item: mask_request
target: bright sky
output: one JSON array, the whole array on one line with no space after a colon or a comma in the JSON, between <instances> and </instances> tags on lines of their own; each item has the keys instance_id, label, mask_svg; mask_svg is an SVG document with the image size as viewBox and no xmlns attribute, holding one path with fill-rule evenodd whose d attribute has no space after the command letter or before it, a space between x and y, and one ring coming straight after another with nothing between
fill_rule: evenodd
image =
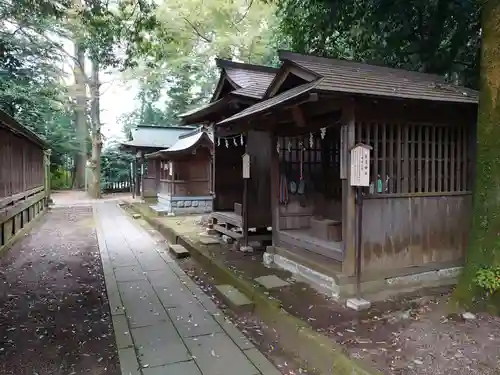
<instances>
[{"instance_id":1,"label":"bright sky","mask_svg":"<svg viewBox=\"0 0 500 375\"><path fill-rule=\"evenodd\" d=\"M102 78L101 95L101 111L102 133L107 139L112 138L119 138L123 137L121 130L121 126L118 122L119 117L124 114L131 111L138 104L134 99L137 92L137 84L133 81L124 82L120 73L104 74Z\"/></svg>"},{"instance_id":2,"label":"bright sky","mask_svg":"<svg viewBox=\"0 0 500 375\"><path fill-rule=\"evenodd\" d=\"M106 72L100 74L101 84L101 100L100 104L101 110L102 133L108 142L112 138L122 138L121 126L118 122L120 116L133 110L137 104L134 99L138 89L136 81L132 79L125 81L122 75L118 72ZM68 57L68 61L65 65L64 69L68 76L66 80L68 84L72 84L74 80L72 72L74 61ZM72 41L64 41L64 47L68 55L73 55L74 49ZM86 61L86 67L87 73L89 76L91 66L90 61Z\"/></svg>"}]
</instances>

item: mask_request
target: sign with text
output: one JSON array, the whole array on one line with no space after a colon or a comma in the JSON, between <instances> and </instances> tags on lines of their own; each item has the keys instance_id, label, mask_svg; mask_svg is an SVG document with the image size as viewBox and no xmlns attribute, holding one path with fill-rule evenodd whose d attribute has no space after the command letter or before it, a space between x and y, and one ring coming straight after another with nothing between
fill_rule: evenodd
<instances>
[{"instance_id":1,"label":"sign with text","mask_svg":"<svg viewBox=\"0 0 500 375\"><path fill-rule=\"evenodd\" d=\"M242 177L245 179L249 179L250 177L250 155L246 153L242 155Z\"/></svg>"},{"instance_id":2,"label":"sign with text","mask_svg":"<svg viewBox=\"0 0 500 375\"><path fill-rule=\"evenodd\" d=\"M371 147L367 145L363 144L357 144L351 149L350 154L351 158L350 159L351 163L350 168L350 186L370 186L370 151Z\"/></svg>"}]
</instances>

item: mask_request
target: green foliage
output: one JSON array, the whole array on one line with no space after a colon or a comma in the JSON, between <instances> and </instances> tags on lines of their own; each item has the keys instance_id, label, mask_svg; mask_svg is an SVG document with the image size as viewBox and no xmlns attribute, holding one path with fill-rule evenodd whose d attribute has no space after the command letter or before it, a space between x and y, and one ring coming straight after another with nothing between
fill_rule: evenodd
<instances>
[{"instance_id":1,"label":"green foliage","mask_svg":"<svg viewBox=\"0 0 500 375\"><path fill-rule=\"evenodd\" d=\"M477 285L485 291L488 295L492 295L500 290L500 265L495 267L489 267L483 268L478 270L475 280L474 280Z\"/></svg>"},{"instance_id":2,"label":"green foliage","mask_svg":"<svg viewBox=\"0 0 500 375\"><path fill-rule=\"evenodd\" d=\"M479 74L480 4L475 0L413 0L403 1L379 0L276 0L280 30L279 34L282 45L299 52L346 58L437 74L446 75L452 79L477 88Z\"/></svg>"},{"instance_id":3,"label":"green foliage","mask_svg":"<svg viewBox=\"0 0 500 375\"><path fill-rule=\"evenodd\" d=\"M118 67L123 68L136 66L149 46L148 35L156 30L159 26L156 15L156 3L151 0L119 0L112 4L106 0L84 0L81 7L73 7L68 10L72 21L68 26L73 32L73 40L77 41L86 52L91 61L99 63L102 68L111 67Z\"/></svg>"},{"instance_id":4,"label":"green foliage","mask_svg":"<svg viewBox=\"0 0 500 375\"><path fill-rule=\"evenodd\" d=\"M62 8L49 1L37 1L24 0L12 2L0 2L0 11L4 21L0 25L0 109L17 119L21 123L45 138L51 146L52 150L51 164L53 173L61 165L65 154L72 153L77 148L72 120L71 102L66 88L62 81L65 76L62 70L64 56L60 49L62 47L45 36L42 31L57 31L58 18L63 16Z\"/></svg>"},{"instance_id":5,"label":"green foliage","mask_svg":"<svg viewBox=\"0 0 500 375\"><path fill-rule=\"evenodd\" d=\"M122 152L118 149L118 145L115 143L104 149L104 150L101 156L101 180L107 182L120 182L129 181L130 177L130 163L133 159L133 156Z\"/></svg>"},{"instance_id":6,"label":"green foliage","mask_svg":"<svg viewBox=\"0 0 500 375\"><path fill-rule=\"evenodd\" d=\"M271 64L275 56L274 42L276 19L274 15L276 9L273 5L251 0L218 1L214 0L166 0L157 2L159 7L155 10L157 26L148 36L147 42L139 42L136 46L135 52L144 57L145 62L134 66L134 69L126 72L128 76L139 77L140 90L136 100L140 103L138 108L123 116L121 121L126 135L130 128L141 124L165 126L179 124L179 114L195 108L210 98L219 73L214 63L214 58L219 57L255 63Z\"/></svg>"},{"instance_id":7,"label":"green foliage","mask_svg":"<svg viewBox=\"0 0 500 375\"><path fill-rule=\"evenodd\" d=\"M67 170L60 166L56 166L54 170L51 173L51 190L57 190L70 189L72 186L72 176L71 172Z\"/></svg>"}]
</instances>

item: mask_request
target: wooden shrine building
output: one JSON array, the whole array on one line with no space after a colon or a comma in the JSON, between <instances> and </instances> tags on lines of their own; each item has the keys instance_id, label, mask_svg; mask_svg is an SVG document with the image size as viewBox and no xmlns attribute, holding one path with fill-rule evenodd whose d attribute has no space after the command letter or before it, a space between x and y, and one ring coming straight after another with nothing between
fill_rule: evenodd
<instances>
[{"instance_id":1,"label":"wooden shrine building","mask_svg":"<svg viewBox=\"0 0 500 375\"><path fill-rule=\"evenodd\" d=\"M271 139L269 133L255 130L235 131L230 127L219 128L214 126L213 190L214 200L212 217L215 224L214 228L220 232L247 244L249 238L254 241L271 240L270 228L272 223L270 200L270 176L268 172L271 160L269 151ZM219 80L210 103L203 107L182 115L183 124L201 124L212 125L260 101L277 72L275 68L217 59L216 62L221 71ZM252 172L249 179L243 179L242 157L245 153L252 161Z\"/></svg>"},{"instance_id":2,"label":"wooden shrine building","mask_svg":"<svg viewBox=\"0 0 500 375\"><path fill-rule=\"evenodd\" d=\"M471 213L478 92L450 84L437 76L347 61L308 56L280 51L281 67L264 95L264 100L219 122L216 128L230 127L233 132L266 131L272 138L271 145L261 144L260 152L270 154L272 160L268 169L271 185L273 245L269 250L276 265L300 275L335 298L356 293L358 276L362 292L420 287L453 282L464 260ZM366 176L361 198L356 202L351 172L356 165L350 150L358 143L366 145L370 152L362 171Z\"/></svg>"},{"instance_id":3,"label":"wooden shrine building","mask_svg":"<svg viewBox=\"0 0 500 375\"><path fill-rule=\"evenodd\" d=\"M148 183L147 179L142 178L148 175L145 169L145 155L159 150L166 149L174 144L180 135L194 128L178 126L164 127L155 126L141 125L132 129L128 140L121 143L120 148L122 151L131 153L135 155L135 162L133 167L134 175L135 194L145 199L156 197L156 191L150 189L151 187Z\"/></svg>"},{"instance_id":4,"label":"wooden shrine building","mask_svg":"<svg viewBox=\"0 0 500 375\"><path fill-rule=\"evenodd\" d=\"M213 136L207 129L201 127L190 132L181 135L178 139L170 148L146 155L148 163L148 179L153 180L157 194L157 204L151 207L159 213L170 214L184 214L207 213L211 212L213 203L212 190L212 168Z\"/></svg>"},{"instance_id":5,"label":"wooden shrine building","mask_svg":"<svg viewBox=\"0 0 500 375\"><path fill-rule=\"evenodd\" d=\"M22 229L29 228L33 219L43 212L47 206L50 196L50 151L47 144L38 136L5 113L0 110L0 251L12 242Z\"/></svg>"}]
</instances>

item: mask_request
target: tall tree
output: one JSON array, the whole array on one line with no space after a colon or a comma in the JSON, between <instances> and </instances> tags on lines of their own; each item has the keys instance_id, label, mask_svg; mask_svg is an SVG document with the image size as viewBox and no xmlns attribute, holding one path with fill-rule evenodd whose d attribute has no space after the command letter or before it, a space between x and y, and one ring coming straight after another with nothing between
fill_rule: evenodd
<instances>
[{"instance_id":1,"label":"tall tree","mask_svg":"<svg viewBox=\"0 0 500 375\"><path fill-rule=\"evenodd\" d=\"M122 0L115 4L110 5L108 1L100 0L73 0L73 7L68 10L68 25L72 31L72 38L79 52L84 51L91 62L91 72L90 76L85 75L84 64L77 59L81 79L85 81L85 94L90 91L91 157L90 163L91 181L89 192L93 198L100 198L100 158L102 147L102 140L100 114L100 84L99 76L100 70L112 67L123 67L133 63L134 59L135 45L139 45L144 42L142 34L152 30L156 25L155 17L153 13L154 7L147 0L138 0L132 1ZM117 45L127 52L125 58L119 58L120 50L115 49Z\"/></svg>"},{"instance_id":2,"label":"tall tree","mask_svg":"<svg viewBox=\"0 0 500 375\"><path fill-rule=\"evenodd\" d=\"M75 81L74 85L75 103L74 111L75 115L75 125L79 147L75 155L74 182L73 188L81 189L85 187L85 179L87 155L88 149L87 141L89 134L89 129L87 119L87 89L85 71L86 61L85 56L85 52L79 41L75 39L74 46L74 53L75 59L73 72Z\"/></svg>"},{"instance_id":3,"label":"tall tree","mask_svg":"<svg viewBox=\"0 0 500 375\"><path fill-rule=\"evenodd\" d=\"M90 189L91 196L97 199L101 198L101 190L100 186L101 176L101 160L102 142L100 111L100 85L99 72L100 66L98 61L95 58L92 63L91 86L91 130L92 148L91 163L92 179Z\"/></svg>"},{"instance_id":4,"label":"tall tree","mask_svg":"<svg viewBox=\"0 0 500 375\"><path fill-rule=\"evenodd\" d=\"M145 62L135 65L132 71L126 72L127 76L140 77L140 92L137 98L141 105L136 109L122 118L122 122L126 123L127 131L131 124L170 125L179 123L178 115L196 107L209 99L219 73L214 63L214 57L220 57L254 63L271 63L275 53L273 46L276 22L274 6L260 1L248 0L221 1L213 0L164 0L158 2L156 13L159 26L148 35L147 43L138 43L134 48L146 57Z\"/></svg>"},{"instance_id":5,"label":"tall tree","mask_svg":"<svg viewBox=\"0 0 500 375\"><path fill-rule=\"evenodd\" d=\"M481 74L480 89L480 102L478 115L477 136L477 161L474 192L472 229L469 240L467 262L455 294L459 301L467 305L476 302L486 295L491 303L500 311L500 297L498 293L500 289L500 241L499 237L500 225L500 163L499 159L500 139L500 0L490 0L483 3L482 16Z\"/></svg>"},{"instance_id":6,"label":"tall tree","mask_svg":"<svg viewBox=\"0 0 500 375\"><path fill-rule=\"evenodd\" d=\"M98 78L99 68L122 67L133 64L138 46L144 45L143 35L156 26L153 2L148 0L120 0L111 4L104 0L63 0L55 2L51 0L3 0L0 4L0 45L0 70L7 79L1 81L5 89L0 95L0 101L7 111L19 119L24 119L34 127L40 126L47 133L51 133L47 117L58 118L57 111L67 114L66 101L74 106L80 147L77 165L79 171L77 185L82 186L84 177L84 165L87 153L86 140L88 136L87 117L87 93L91 94L91 104L90 108L94 157L93 163L94 181L99 181L100 126L99 111L99 83ZM74 101L68 100L68 93L61 89L62 71L59 67L69 58L75 62L75 72L76 83L73 94ZM71 56L64 48L60 41L68 38L75 42L75 56ZM92 61L93 73L91 78L85 74L86 57ZM99 195L99 189L93 189L95 197Z\"/></svg>"},{"instance_id":7,"label":"tall tree","mask_svg":"<svg viewBox=\"0 0 500 375\"><path fill-rule=\"evenodd\" d=\"M278 7L279 33L282 45L298 52L312 53L327 56L350 58L358 60L425 72L446 75L451 79L477 88L479 68L480 4L477 0L413 0L403 1L381 0L274 0Z\"/></svg>"},{"instance_id":8,"label":"tall tree","mask_svg":"<svg viewBox=\"0 0 500 375\"><path fill-rule=\"evenodd\" d=\"M52 150L51 162L53 171L67 163L66 155L72 155L78 147L72 121L72 103L69 92L63 83L63 79L67 78L62 68L65 57L62 53L62 46L56 43L44 34L47 30L54 33L60 32L59 23L63 16L62 8L66 5L64 1L58 3L42 0L38 1L28 0L11 1L5 0L0 3L0 108L45 138L51 146Z\"/></svg>"}]
</instances>

